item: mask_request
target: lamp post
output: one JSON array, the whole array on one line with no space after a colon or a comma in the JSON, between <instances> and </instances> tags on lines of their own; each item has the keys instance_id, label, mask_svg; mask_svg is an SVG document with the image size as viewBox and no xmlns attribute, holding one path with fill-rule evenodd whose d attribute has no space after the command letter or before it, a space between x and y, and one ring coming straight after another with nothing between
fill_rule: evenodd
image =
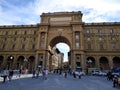
<instances>
[{"instance_id":1,"label":"lamp post","mask_svg":"<svg viewBox=\"0 0 120 90\"><path fill-rule=\"evenodd\" d=\"M88 60L89 68L91 68L92 60L90 59Z\"/></svg>"},{"instance_id":2,"label":"lamp post","mask_svg":"<svg viewBox=\"0 0 120 90\"><path fill-rule=\"evenodd\" d=\"M10 61L7 66L7 69L10 69L12 65L13 56L10 56L9 59Z\"/></svg>"},{"instance_id":3,"label":"lamp post","mask_svg":"<svg viewBox=\"0 0 120 90\"><path fill-rule=\"evenodd\" d=\"M10 57L11 61L13 58L11 55Z\"/></svg>"}]
</instances>

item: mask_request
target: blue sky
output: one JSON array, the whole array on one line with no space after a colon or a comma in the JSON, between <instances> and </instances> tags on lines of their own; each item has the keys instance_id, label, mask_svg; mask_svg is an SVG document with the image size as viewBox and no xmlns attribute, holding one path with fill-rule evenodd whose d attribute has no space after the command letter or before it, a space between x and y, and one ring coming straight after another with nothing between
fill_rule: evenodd
<instances>
[{"instance_id":1,"label":"blue sky","mask_svg":"<svg viewBox=\"0 0 120 90\"><path fill-rule=\"evenodd\" d=\"M40 16L44 11L44 13L53 12L70 11L81 11L83 14L83 19L82 17L83 22L91 22L89 23L96 22L120 22L120 0L0 0L0 25L14 25L31 24L35 24L40 23ZM62 47L65 47L63 44ZM61 47L60 45L59 47Z\"/></svg>"},{"instance_id":2,"label":"blue sky","mask_svg":"<svg viewBox=\"0 0 120 90\"><path fill-rule=\"evenodd\" d=\"M59 50L60 52L64 53L64 61L68 61L68 53L70 50L70 48L67 44L63 43L59 43L57 44L56 45L56 46Z\"/></svg>"},{"instance_id":3,"label":"blue sky","mask_svg":"<svg viewBox=\"0 0 120 90\"><path fill-rule=\"evenodd\" d=\"M41 13L46 12L44 13L51 12L68 11L81 11L83 14L83 21L86 22L119 22L120 20L120 0L0 0L0 25L7 25L16 24L14 25L23 24L35 24L40 22L40 17Z\"/></svg>"}]
</instances>

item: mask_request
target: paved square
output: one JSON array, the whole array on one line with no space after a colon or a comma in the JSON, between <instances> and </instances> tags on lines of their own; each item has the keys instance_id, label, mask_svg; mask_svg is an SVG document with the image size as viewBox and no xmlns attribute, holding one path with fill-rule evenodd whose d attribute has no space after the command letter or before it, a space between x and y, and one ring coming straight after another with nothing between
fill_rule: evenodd
<instances>
[{"instance_id":1,"label":"paved square","mask_svg":"<svg viewBox=\"0 0 120 90\"><path fill-rule=\"evenodd\" d=\"M31 79L31 75L22 75L21 78L18 78L14 77L14 80L5 82L6 83L2 83L2 81L0 81L0 90L118 90L118 88L113 88L112 85L112 81L107 81L106 77L92 76L82 76L82 78L81 79L75 78L71 77L73 76L67 76L69 77L65 78L61 75L56 75L53 74L49 75L47 80L43 80L42 77L36 78L38 79L32 78Z\"/></svg>"}]
</instances>

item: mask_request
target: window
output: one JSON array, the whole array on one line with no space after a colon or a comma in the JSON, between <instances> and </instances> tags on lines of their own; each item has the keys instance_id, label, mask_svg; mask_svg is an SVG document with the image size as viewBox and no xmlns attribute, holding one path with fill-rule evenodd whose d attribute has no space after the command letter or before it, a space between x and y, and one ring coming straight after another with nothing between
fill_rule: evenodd
<instances>
[{"instance_id":1,"label":"window","mask_svg":"<svg viewBox=\"0 0 120 90\"><path fill-rule=\"evenodd\" d=\"M91 44L89 43L87 48L90 50L91 48Z\"/></svg>"},{"instance_id":2,"label":"window","mask_svg":"<svg viewBox=\"0 0 120 90\"><path fill-rule=\"evenodd\" d=\"M25 30L24 34L26 35L27 33Z\"/></svg>"},{"instance_id":3,"label":"window","mask_svg":"<svg viewBox=\"0 0 120 90\"><path fill-rule=\"evenodd\" d=\"M89 36L87 39L87 41L90 41L91 40Z\"/></svg>"},{"instance_id":4,"label":"window","mask_svg":"<svg viewBox=\"0 0 120 90\"><path fill-rule=\"evenodd\" d=\"M109 32L112 33L113 33L113 29L110 29Z\"/></svg>"},{"instance_id":5,"label":"window","mask_svg":"<svg viewBox=\"0 0 120 90\"><path fill-rule=\"evenodd\" d=\"M76 45L76 49L80 48L79 47L79 43L77 41L75 47Z\"/></svg>"},{"instance_id":6,"label":"window","mask_svg":"<svg viewBox=\"0 0 120 90\"><path fill-rule=\"evenodd\" d=\"M32 47L32 49L35 49L35 44L33 44Z\"/></svg>"},{"instance_id":7,"label":"window","mask_svg":"<svg viewBox=\"0 0 120 90\"><path fill-rule=\"evenodd\" d=\"M34 34L36 34L36 31L34 31Z\"/></svg>"},{"instance_id":8,"label":"window","mask_svg":"<svg viewBox=\"0 0 120 90\"><path fill-rule=\"evenodd\" d=\"M100 43L100 49L104 49L103 45L104 44Z\"/></svg>"},{"instance_id":9,"label":"window","mask_svg":"<svg viewBox=\"0 0 120 90\"><path fill-rule=\"evenodd\" d=\"M25 49L25 44L23 44L22 47L22 49Z\"/></svg>"},{"instance_id":10,"label":"window","mask_svg":"<svg viewBox=\"0 0 120 90\"><path fill-rule=\"evenodd\" d=\"M76 33L75 37L78 41L79 38L79 35L77 34Z\"/></svg>"},{"instance_id":11,"label":"window","mask_svg":"<svg viewBox=\"0 0 120 90\"><path fill-rule=\"evenodd\" d=\"M80 56L78 55L76 55L76 60L79 60L80 58Z\"/></svg>"},{"instance_id":12,"label":"window","mask_svg":"<svg viewBox=\"0 0 120 90\"><path fill-rule=\"evenodd\" d=\"M114 41L115 41L115 37L110 38Z\"/></svg>"},{"instance_id":13,"label":"window","mask_svg":"<svg viewBox=\"0 0 120 90\"><path fill-rule=\"evenodd\" d=\"M6 31L6 35L8 35L8 31Z\"/></svg>"},{"instance_id":14,"label":"window","mask_svg":"<svg viewBox=\"0 0 120 90\"><path fill-rule=\"evenodd\" d=\"M89 34L90 32L89 28L88 30L87 28L86 33Z\"/></svg>"},{"instance_id":15,"label":"window","mask_svg":"<svg viewBox=\"0 0 120 90\"><path fill-rule=\"evenodd\" d=\"M3 44L2 49L5 49L5 46L7 45Z\"/></svg>"},{"instance_id":16,"label":"window","mask_svg":"<svg viewBox=\"0 0 120 90\"><path fill-rule=\"evenodd\" d=\"M79 34L81 34L77 31L76 33L75 31L75 39L78 40L79 40Z\"/></svg>"},{"instance_id":17,"label":"window","mask_svg":"<svg viewBox=\"0 0 120 90\"><path fill-rule=\"evenodd\" d=\"M102 32L103 31L99 29L98 32L99 33L101 34Z\"/></svg>"},{"instance_id":18,"label":"window","mask_svg":"<svg viewBox=\"0 0 120 90\"><path fill-rule=\"evenodd\" d=\"M42 47L40 48L44 48L44 43L42 41L40 46Z\"/></svg>"},{"instance_id":19,"label":"window","mask_svg":"<svg viewBox=\"0 0 120 90\"><path fill-rule=\"evenodd\" d=\"M42 60L41 62L40 60L39 65L42 66L43 64Z\"/></svg>"},{"instance_id":20,"label":"window","mask_svg":"<svg viewBox=\"0 0 120 90\"><path fill-rule=\"evenodd\" d=\"M115 49L116 45L115 47L115 44L112 44L112 49Z\"/></svg>"},{"instance_id":21,"label":"window","mask_svg":"<svg viewBox=\"0 0 120 90\"><path fill-rule=\"evenodd\" d=\"M79 67L81 66L81 63L80 62L76 62L76 66Z\"/></svg>"},{"instance_id":22,"label":"window","mask_svg":"<svg viewBox=\"0 0 120 90\"><path fill-rule=\"evenodd\" d=\"M43 59L43 55L41 55L40 58Z\"/></svg>"},{"instance_id":23,"label":"window","mask_svg":"<svg viewBox=\"0 0 120 90\"><path fill-rule=\"evenodd\" d=\"M13 44L12 49L16 48L15 47L15 44Z\"/></svg>"},{"instance_id":24,"label":"window","mask_svg":"<svg viewBox=\"0 0 120 90\"><path fill-rule=\"evenodd\" d=\"M15 31L15 35L17 35L17 31Z\"/></svg>"},{"instance_id":25,"label":"window","mask_svg":"<svg viewBox=\"0 0 120 90\"><path fill-rule=\"evenodd\" d=\"M102 38L100 36L99 41L102 41Z\"/></svg>"}]
</instances>

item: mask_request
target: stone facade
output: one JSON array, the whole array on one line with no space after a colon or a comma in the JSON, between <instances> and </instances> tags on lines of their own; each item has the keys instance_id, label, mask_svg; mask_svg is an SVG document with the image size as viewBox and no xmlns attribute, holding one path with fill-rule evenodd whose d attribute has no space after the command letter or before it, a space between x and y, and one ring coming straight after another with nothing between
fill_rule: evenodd
<instances>
[{"instance_id":1,"label":"stone facade","mask_svg":"<svg viewBox=\"0 0 120 90\"><path fill-rule=\"evenodd\" d=\"M83 14L79 11L77 12L61 12L47 13L43 13L41 16L41 21L39 24L33 25L13 25L9 26L5 25L6 26L0 26L0 67L3 68L9 68L18 69L22 67L25 67L31 70L35 68L40 65L43 68L50 68L52 60L52 53L49 49L49 47L53 48L57 43L62 42L63 42L69 45L70 49L69 56L69 66L71 69L75 69L76 67L80 67L85 70L90 67L95 68L107 70L117 66L120 66L120 22L114 22L94 23L88 23L82 22L82 16Z\"/></svg>"}]
</instances>

